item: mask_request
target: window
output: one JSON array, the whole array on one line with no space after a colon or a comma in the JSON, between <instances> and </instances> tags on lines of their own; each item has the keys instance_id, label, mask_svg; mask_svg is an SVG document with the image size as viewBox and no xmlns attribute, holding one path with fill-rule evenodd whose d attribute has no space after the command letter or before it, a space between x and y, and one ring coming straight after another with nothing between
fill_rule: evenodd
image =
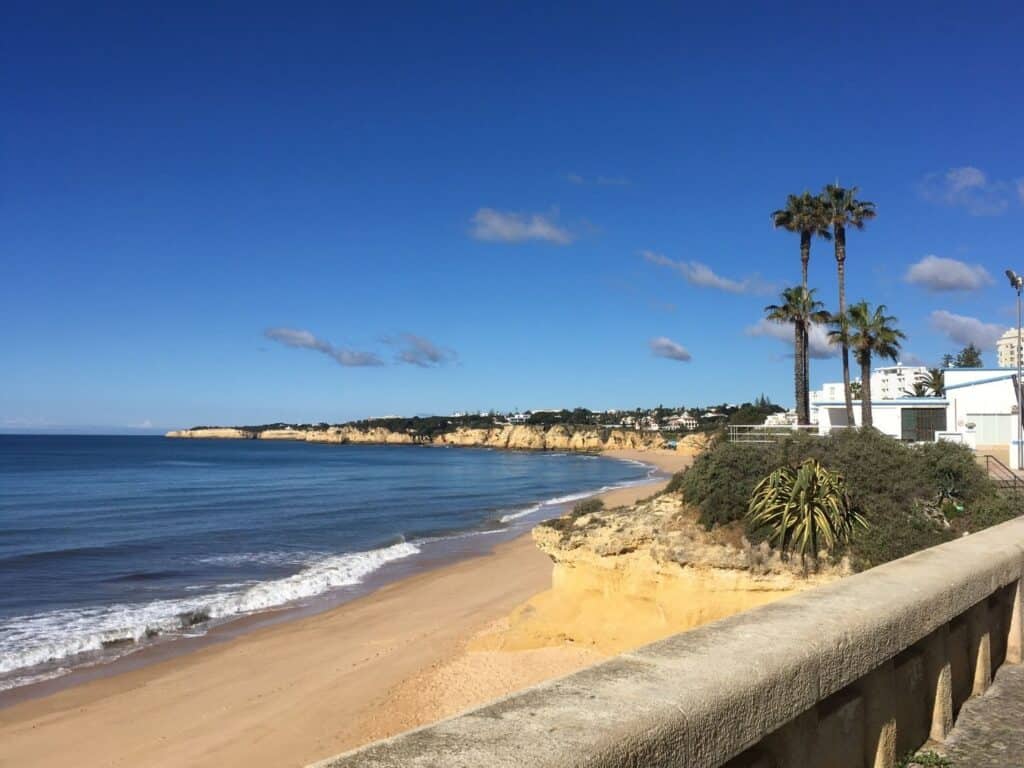
<instances>
[{"instance_id":1,"label":"window","mask_svg":"<svg viewBox=\"0 0 1024 768\"><path fill-rule=\"evenodd\" d=\"M946 431L946 408L903 408L901 414L901 437L903 441L920 442L934 442L935 431Z\"/></svg>"}]
</instances>

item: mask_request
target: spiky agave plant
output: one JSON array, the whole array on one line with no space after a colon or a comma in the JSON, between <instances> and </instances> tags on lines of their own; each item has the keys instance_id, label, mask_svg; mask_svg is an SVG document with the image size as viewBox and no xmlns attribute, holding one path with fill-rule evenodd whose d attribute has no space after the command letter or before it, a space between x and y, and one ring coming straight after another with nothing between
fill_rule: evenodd
<instances>
[{"instance_id":1,"label":"spiky agave plant","mask_svg":"<svg viewBox=\"0 0 1024 768\"><path fill-rule=\"evenodd\" d=\"M822 466L817 460L808 458L797 468L785 466L776 470L759 482L752 493L747 514L752 526L769 528L769 542L779 548L785 556L792 550L799 553L806 569L808 555L814 561L822 549L832 551L848 542L856 526L867 527L865 519L852 507L843 476Z\"/></svg>"}]
</instances>

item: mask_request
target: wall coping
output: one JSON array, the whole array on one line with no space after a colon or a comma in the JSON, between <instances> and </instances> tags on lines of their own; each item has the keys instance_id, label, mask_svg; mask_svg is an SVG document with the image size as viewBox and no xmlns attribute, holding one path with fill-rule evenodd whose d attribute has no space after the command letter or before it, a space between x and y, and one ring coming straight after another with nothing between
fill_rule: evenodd
<instances>
[{"instance_id":1,"label":"wall coping","mask_svg":"<svg viewBox=\"0 0 1024 768\"><path fill-rule=\"evenodd\" d=\"M1024 517L911 555L859 574L650 644L566 677L547 682L454 717L317 763L315 768L375 768L443 766L447 768L523 768L529 766L685 765L691 768L716 768L816 704L861 678L1024 574L1024 521Z\"/></svg>"}]
</instances>

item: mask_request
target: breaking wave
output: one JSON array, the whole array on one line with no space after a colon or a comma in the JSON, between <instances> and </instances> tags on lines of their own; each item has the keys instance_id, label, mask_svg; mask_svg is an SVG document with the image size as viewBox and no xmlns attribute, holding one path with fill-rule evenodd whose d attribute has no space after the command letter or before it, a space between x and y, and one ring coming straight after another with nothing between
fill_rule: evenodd
<instances>
[{"instance_id":1,"label":"breaking wave","mask_svg":"<svg viewBox=\"0 0 1024 768\"><path fill-rule=\"evenodd\" d=\"M55 664L85 653L127 651L147 640L164 635L183 635L201 633L208 624L314 597L335 588L357 584L389 562L417 554L420 550L414 543L402 542L384 548L327 557L312 563L293 576L252 584L243 588L172 600L159 600L141 604L125 604L58 610L27 616L13 617L0 628L0 676L0 690L25 684L28 679L7 677L17 670ZM54 677L67 672L60 666L44 676ZM42 679L38 673L32 680Z\"/></svg>"}]
</instances>

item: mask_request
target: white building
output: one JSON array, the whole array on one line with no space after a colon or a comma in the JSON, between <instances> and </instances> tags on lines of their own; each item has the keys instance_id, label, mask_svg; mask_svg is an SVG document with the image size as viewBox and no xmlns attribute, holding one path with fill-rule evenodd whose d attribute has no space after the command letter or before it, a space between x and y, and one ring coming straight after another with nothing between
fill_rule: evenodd
<instances>
[{"instance_id":1,"label":"white building","mask_svg":"<svg viewBox=\"0 0 1024 768\"><path fill-rule=\"evenodd\" d=\"M1008 463L1011 468L1017 468L1017 423L1019 408L1015 393L1015 373L1004 369L954 368L944 370L945 397L907 397L890 400L874 399L872 405L874 428L899 439L912 442L923 442L941 439L962 443L980 452L988 453ZM826 434L833 429L848 427L844 401L841 397L833 401L818 400L817 408L819 434ZM854 426L861 426L860 400L854 400Z\"/></svg>"},{"instance_id":2,"label":"white building","mask_svg":"<svg viewBox=\"0 0 1024 768\"><path fill-rule=\"evenodd\" d=\"M695 430L699 425L699 421L687 412L680 414L671 416L665 420L664 424L667 428L675 430Z\"/></svg>"},{"instance_id":3,"label":"white building","mask_svg":"<svg viewBox=\"0 0 1024 768\"><path fill-rule=\"evenodd\" d=\"M1010 328L996 341L997 365L1001 368L1017 368L1017 357L1016 350L1018 337L1016 328Z\"/></svg>"},{"instance_id":4,"label":"white building","mask_svg":"<svg viewBox=\"0 0 1024 768\"><path fill-rule=\"evenodd\" d=\"M912 390L915 382L929 374L926 366L907 366L899 363L895 365L878 368L872 371L870 380L872 400L891 400L907 398ZM818 410L821 403L844 402L844 388L842 382L825 382L820 389L809 392L810 420L813 425L819 422ZM851 380L852 384L859 384L860 378Z\"/></svg>"},{"instance_id":5,"label":"white building","mask_svg":"<svg viewBox=\"0 0 1024 768\"><path fill-rule=\"evenodd\" d=\"M797 424L798 418L795 408L787 411L779 413L773 413L766 416L764 423L765 426L789 426Z\"/></svg>"},{"instance_id":6,"label":"white building","mask_svg":"<svg viewBox=\"0 0 1024 768\"><path fill-rule=\"evenodd\" d=\"M928 375L928 369L923 366L908 366L900 364L878 368L872 371L870 379L871 390L873 399L889 400L906 397L908 392L912 390L915 382Z\"/></svg>"}]
</instances>

